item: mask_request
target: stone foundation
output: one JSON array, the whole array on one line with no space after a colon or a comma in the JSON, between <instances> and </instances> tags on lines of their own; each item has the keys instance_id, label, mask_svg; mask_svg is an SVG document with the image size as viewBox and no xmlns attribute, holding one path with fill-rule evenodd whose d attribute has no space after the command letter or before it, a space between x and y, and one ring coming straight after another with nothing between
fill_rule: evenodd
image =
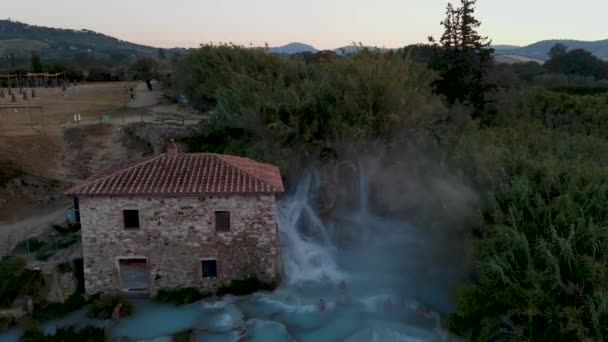
<instances>
[{"instance_id":1,"label":"stone foundation","mask_svg":"<svg viewBox=\"0 0 608 342\"><path fill-rule=\"evenodd\" d=\"M278 279L280 265L274 195L232 195L226 196L120 197L80 197L80 210L82 230L85 288L87 293L110 292L121 289L119 258L138 257L147 259L149 294L154 295L160 288L185 287L198 287L205 291L212 291L232 280L254 275L263 280L274 281ZM215 232L215 211L230 211L230 232ZM140 229L124 229L123 210L139 210ZM217 259L217 279L203 279L201 263L203 259Z\"/></svg>"}]
</instances>

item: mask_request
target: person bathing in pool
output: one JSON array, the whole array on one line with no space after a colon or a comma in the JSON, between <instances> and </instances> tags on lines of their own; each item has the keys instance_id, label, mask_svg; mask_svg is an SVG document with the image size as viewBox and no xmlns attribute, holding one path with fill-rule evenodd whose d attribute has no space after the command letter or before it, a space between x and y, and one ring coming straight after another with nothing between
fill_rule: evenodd
<instances>
[{"instance_id":1,"label":"person bathing in pool","mask_svg":"<svg viewBox=\"0 0 608 342\"><path fill-rule=\"evenodd\" d=\"M325 302L323 298L320 298L318 306L319 313L320 312L322 315L325 311L326 307Z\"/></svg>"}]
</instances>

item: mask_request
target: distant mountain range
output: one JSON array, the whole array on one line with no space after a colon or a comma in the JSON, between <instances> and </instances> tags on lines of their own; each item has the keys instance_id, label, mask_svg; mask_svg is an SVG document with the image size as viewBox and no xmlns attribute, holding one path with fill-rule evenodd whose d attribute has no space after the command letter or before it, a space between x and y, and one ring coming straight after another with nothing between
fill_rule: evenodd
<instances>
[{"instance_id":1,"label":"distant mountain range","mask_svg":"<svg viewBox=\"0 0 608 342\"><path fill-rule=\"evenodd\" d=\"M11 54L16 58L29 58L32 51L40 52L46 60L70 58L79 52L84 52L95 57L105 59L111 59L117 56L157 56L158 48L129 42L99 33L85 29L81 30L61 29L37 26L9 20L0 20L0 58L5 58ZM506 56L499 59L508 62L532 60L546 61L549 50L557 43L565 44L570 49L584 49L603 59L608 59L608 39L597 41L558 40L544 40L527 46L499 45L493 46L498 56ZM291 54L305 52L315 53L320 50L308 44L294 42L283 46L268 48L269 52L281 54ZM338 54L346 54L354 52L361 47L350 45L331 50ZM176 52L182 52L186 50L181 48L168 49L167 53Z\"/></svg>"},{"instance_id":2,"label":"distant mountain range","mask_svg":"<svg viewBox=\"0 0 608 342\"><path fill-rule=\"evenodd\" d=\"M492 46L495 50L495 54L499 56L510 56L510 61L518 60L517 56L522 56L521 61L545 61L548 57L548 53L553 46L558 43L562 43L570 49L584 49L603 59L608 59L608 40L592 41L562 40L545 40L526 46L522 47L511 45L496 45ZM269 48L270 52L282 54L292 54L302 52L315 52L320 51L311 45L302 43L290 43L284 46ZM352 53L361 47L352 45L334 49L333 51L339 54ZM499 60L506 60L505 57ZM383 48L381 50L388 50Z\"/></svg>"},{"instance_id":3,"label":"distant mountain range","mask_svg":"<svg viewBox=\"0 0 608 342\"><path fill-rule=\"evenodd\" d=\"M544 60L548 58L547 54L554 45L558 43L561 43L567 46L569 50L578 49L583 49L590 52L599 58L608 59L608 38L607 40L591 41L565 40L543 40L524 47L510 46L500 45L494 46L497 55L516 55L536 59Z\"/></svg>"},{"instance_id":4,"label":"distant mountain range","mask_svg":"<svg viewBox=\"0 0 608 342\"><path fill-rule=\"evenodd\" d=\"M321 50L307 44L297 42L293 42L286 45L281 46L277 47L271 47L267 50L272 53L283 54L287 55L291 54L307 52L315 53L321 51ZM363 48L376 49L376 47L370 46L365 46L349 45L330 50L339 55L349 54L357 51ZM384 48L378 48L384 50L389 50Z\"/></svg>"}]
</instances>

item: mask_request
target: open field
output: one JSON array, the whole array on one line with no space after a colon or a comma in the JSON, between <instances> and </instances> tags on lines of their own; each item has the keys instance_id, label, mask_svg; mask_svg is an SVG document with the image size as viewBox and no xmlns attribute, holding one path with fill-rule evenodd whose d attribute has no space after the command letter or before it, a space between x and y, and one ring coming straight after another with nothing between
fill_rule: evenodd
<instances>
[{"instance_id":1,"label":"open field","mask_svg":"<svg viewBox=\"0 0 608 342\"><path fill-rule=\"evenodd\" d=\"M142 121L155 123L180 125L189 124L195 124L202 118L198 115L193 115L176 104L162 104L162 90L148 91L145 84L133 82L110 82L106 83L92 83L69 87L65 92L60 88L35 88L36 98L31 97L31 89L25 90L28 95L28 100L24 100L17 89L12 89L17 98L17 102L12 103L7 88L3 89L5 97L0 97L0 136L19 136L34 135L51 131L58 133L64 128L75 124L73 120L75 114L80 114L81 120L80 125L99 123L109 123L119 125ZM130 88L134 88L136 95L135 99L130 99Z\"/></svg>"},{"instance_id":2,"label":"open field","mask_svg":"<svg viewBox=\"0 0 608 342\"><path fill-rule=\"evenodd\" d=\"M541 65L544 64L544 60L536 59L528 57L516 55L496 55L494 58L495 62L499 64L511 64L522 63L533 62L537 63Z\"/></svg>"},{"instance_id":3,"label":"open field","mask_svg":"<svg viewBox=\"0 0 608 342\"><path fill-rule=\"evenodd\" d=\"M45 48L50 48L49 44L43 41L39 40L15 39L7 39L5 40L0 40L0 52L19 51L19 50L24 51L38 51Z\"/></svg>"},{"instance_id":4,"label":"open field","mask_svg":"<svg viewBox=\"0 0 608 342\"><path fill-rule=\"evenodd\" d=\"M28 93L28 100L24 100L17 89L12 90L18 101L12 104L7 88L3 89L5 97L0 97L0 135L20 135L35 134L32 129L39 131L51 126L59 126L72 121L74 114L80 114L83 121L94 121L107 112L121 108L127 104L129 95L129 88L134 86L135 82L113 82L109 83L98 83L86 84L70 87L64 91L60 88L38 88L34 89L36 97L31 97L32 89L23 90ZM43 108L28 108L39 106Z\"/></svg>"}]
</instances>

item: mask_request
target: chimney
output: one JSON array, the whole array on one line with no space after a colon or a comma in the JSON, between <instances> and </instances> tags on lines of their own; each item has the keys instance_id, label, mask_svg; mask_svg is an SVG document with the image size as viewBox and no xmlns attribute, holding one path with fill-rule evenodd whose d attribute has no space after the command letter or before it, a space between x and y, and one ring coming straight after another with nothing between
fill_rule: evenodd
<instances>
[{"instance_id":1,"label":"chimney","mask_svg":"<svg viewBox=\"0 0 608 342\"><path fill-rule=\"evenodd\" d=\"M170 141L169 145L167 147L167 154L172 155L179 153L178 147L173 138L171 138Z\"/></svg>"}]
</instances>

